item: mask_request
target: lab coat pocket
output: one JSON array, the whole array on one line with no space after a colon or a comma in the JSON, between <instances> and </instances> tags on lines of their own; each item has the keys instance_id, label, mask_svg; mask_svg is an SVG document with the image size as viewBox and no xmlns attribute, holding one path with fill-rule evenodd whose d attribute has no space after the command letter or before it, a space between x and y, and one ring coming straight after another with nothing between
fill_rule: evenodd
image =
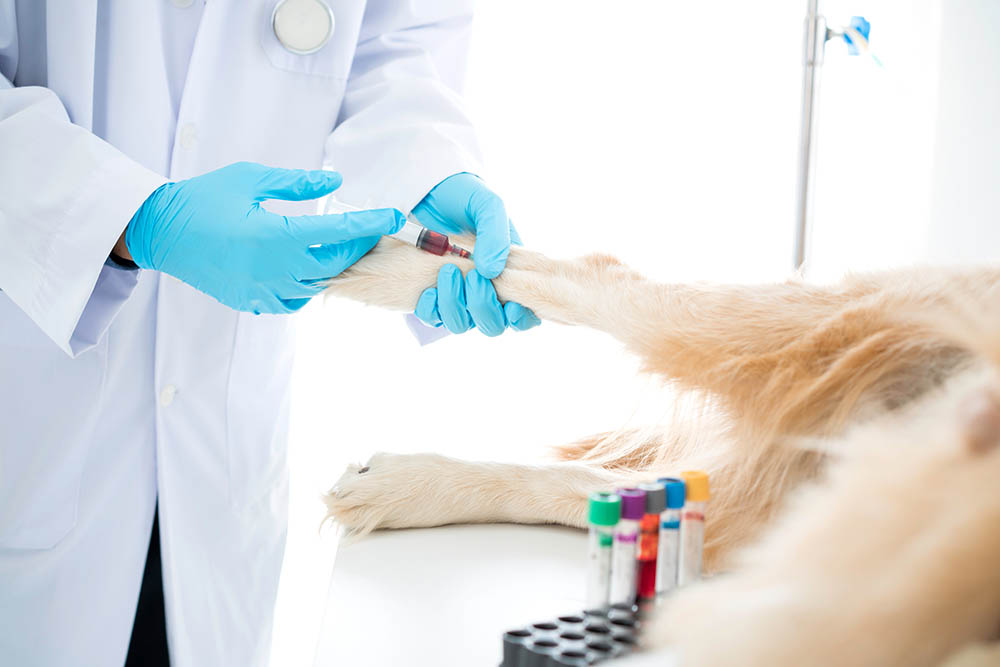
<instances>
[{"instance_id":1,"label":"lab coat pocket","mask_svg":"<svg viewBox=\"0 0 1000 667\"><path fill-rule=\"evenodd\" d=\"M0 294L0 453L0 549L47 549L56 546L71 530L76 522L81 479L96 427L106 374L107 336L97 345L73 359L66 355L6 295Z\"/></svg>"},{"instance_id":2,"label":"lab coat pocket","mask_svg":"<svg viewBox=\"0 0 1000 667\"><path fill-rule=\"evenodd\" d=\"M275 9L280 2L263 0L262 4L263 18L260 22L260 42L268 59L274 67L282 70L337 79L346 79L350 71L363 5L355 1L313 0L315 2L323 2L330 9L333 16L333 30L325 44L314 52L305 54L294 52L284 45L278 37L273 23ZM309 0L292 0L297 3Z\"/></svg>"},{"instance_id":3,"label":"lab coat pocket","mask_svg":"<svg viewBox=\"0 0 1000 667\"><path fill-rule=\"evenodd\" d=\"M287 480L287 440L290 378L293 353L293 342L287 316L239 314L227 398L227 440L230 501L233 508L242 511L269 497L273 489Z\"/></svg>"}]
</instances>

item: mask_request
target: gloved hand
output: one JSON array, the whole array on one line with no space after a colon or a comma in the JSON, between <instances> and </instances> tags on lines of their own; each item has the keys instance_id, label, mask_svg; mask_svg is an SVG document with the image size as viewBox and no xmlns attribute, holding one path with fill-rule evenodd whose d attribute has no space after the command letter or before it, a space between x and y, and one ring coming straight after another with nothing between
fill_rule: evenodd
<instances>
[{"instance_id":1,"label":"gloved hand","mask_svg":"<svg viewBox=\"0 0 1000 667\"><path fill-rule=\"evenodd\" d=\"M464 279L456 265L445 265L440 270L436 288L429 288L421 294L414 314L429 326L444 326L453 333L462 333L475 326L488 336L500 335L509 325L519 331L539 325L540 321L532 311L514 302L501 305L490 279L500 275L505 265L511 242L520 244L520 238L508 218L502 200L477 177L467 173L460 173L446 179L433 188L413 210L413 215L425 226L434 231L448 234L473 233L477 236L472 258L476 267Z\"/></svg>"},{"instance_id":2,"label":"gloved hand","mask_svg":"<svg viewBox=\"0 0 1000 667\"><path fill-rule=\"evenodd\" d=\"M300 201L325 196L340 186L342 179L338 172L277 169L243 161L191 179L165 184L151 194L131 219L125 233L125 244L138 267L166 272L234 309L258 313L287 313L297 311L324 288L324 281L341 273L375 246L381 235L398 232L406 218L394 209L367 210L342 214L288 217L270 213L259 205L269 199Z\"/></svg>"}]
</instances>

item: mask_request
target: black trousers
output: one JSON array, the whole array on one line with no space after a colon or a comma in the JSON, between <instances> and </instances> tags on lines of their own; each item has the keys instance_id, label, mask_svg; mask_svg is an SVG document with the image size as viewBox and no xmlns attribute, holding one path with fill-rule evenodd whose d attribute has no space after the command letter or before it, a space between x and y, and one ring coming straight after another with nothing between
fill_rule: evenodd
<instances>
[{"instance_id":1,"label":"black trousers","mask_svg":"<svg viewBox=\"0 0 1000 667\"><path fill-rule=\"evenodd\" d=\"M154 519L149 547L125 667L169 667L169 660L166 634L164 596L163 591L157 509L154 515Z\"/></svg>"}]
</instances>

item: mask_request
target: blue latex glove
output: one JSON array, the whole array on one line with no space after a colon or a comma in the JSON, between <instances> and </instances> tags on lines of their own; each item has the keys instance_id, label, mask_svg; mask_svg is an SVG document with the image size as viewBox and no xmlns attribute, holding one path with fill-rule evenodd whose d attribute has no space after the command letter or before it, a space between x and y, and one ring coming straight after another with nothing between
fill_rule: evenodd
<instances>
[{"instance_id":1,"label":"blue latex glove","mask_svg":"<svg viewBox=\"0 0 1000 667\"><path fill-rule=\"evenodd\" d=\"M520 244L520 239L508 217L502 200L477 177L467 172L451 176L435 186L413 210L413 215L425 226L434 231L449 234L474 233L476 237L473 259L476 267L464 279L456 265L446 265L440 269L436 288L429 288L421 294L415 312L416 316L429 326L444 326L453 333L461 333L475 327L488 336L498 336L509 326L517 330L529 329L541 323L532 311L512 301L501 305L490 279L500 275L505 265L511 243Z\"/></svg>"},{"instance_id":2,"label":"blue latex glove","mask_svg":"<svg viewBox=\"0 0 1000 667\"><path fill-rule=\"evenodd\" d=\"M197 177L163 185L147 198L129 223L125 236L126 246L138 267L166 272L234 309L258 313L287 313L296 311L324 289L324 282L349 267L375 246L381 235L397 232L406 218L393 208L327 215L282 216L265 211L259 203L271 199L301 201L325 196L340 186L342 179L337 172L277 169L243 161Z\"/></svg>"}]
</instances>

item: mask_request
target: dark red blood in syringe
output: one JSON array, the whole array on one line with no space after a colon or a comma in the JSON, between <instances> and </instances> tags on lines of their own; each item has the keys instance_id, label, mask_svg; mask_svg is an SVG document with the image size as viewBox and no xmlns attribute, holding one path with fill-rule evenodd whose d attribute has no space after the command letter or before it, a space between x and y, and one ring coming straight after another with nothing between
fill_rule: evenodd
<instances>
[{"instance_id":1,"label":"dark red blood in syringe","mask_svg":"<svg viewBox=\"0 0 1000 667\"><path fill-rule=\"evenodd\" d=\"M424 227L419 234L416 245L420 248L435 255L442 256L448 251L450 244L447 236L432 231Z\"/></svg>"},{"instance_id":2,"label":"dark red blood in syringe","mask_svg":"<svg viewBox=\"0 0 1000 667\"><path fill-rule=\"evenodd\" d=\"M419 235L417 241L416 246L435 255L442 256L447 253L451 253L464 258L471 258L471 253L464 249L452 245L447 236L424 228Z\"/></svg>"}]
</instances>

